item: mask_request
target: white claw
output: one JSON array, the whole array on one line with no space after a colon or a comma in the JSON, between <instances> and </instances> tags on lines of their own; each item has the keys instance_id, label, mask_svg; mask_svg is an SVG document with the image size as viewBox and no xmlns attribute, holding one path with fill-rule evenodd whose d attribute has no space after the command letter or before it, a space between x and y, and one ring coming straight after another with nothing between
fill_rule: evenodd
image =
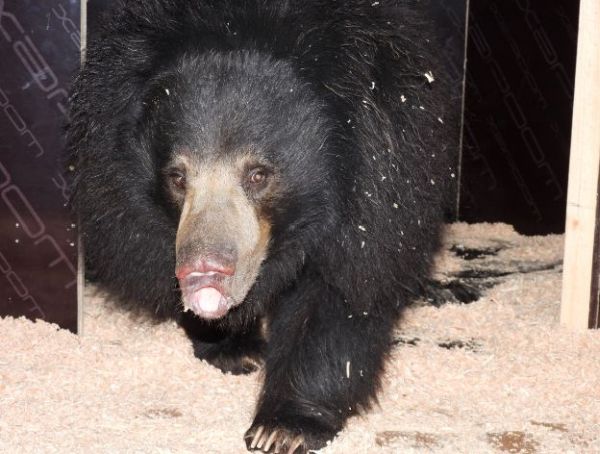
<instances>
[{"instance_id":1,"label":"white claw","mask_svg":"<svg viewBox=\"0 0 600 454\"><path fill-rule=\"evenodd\" d=\"M279 431L278 430L274 430L269 437L266 442L264 446L264 451L267 452L269 451L273 443L274 442Z\"/></svg>"},{"instance_id":2,"label":"white claw","mask_svg":"<svg viewBox=\"0 0 600 454\"><path fill-rule=\"evenodd\" d=\"M259 426L254 436L251 444L250 447L252 449L256 448L261 436L264 430L264 428L263 426Z\"/></svg>"},{"instance_id":3,"label":"white claw","mask_svg":"<svg viewBox=\"0 0 600 454\"><path fill-rule=\"evenodd\" d=\"M264 451L264 452L268 452L268 449L265 448L267 440L268 442L269 436L269 432L265 431L264 431L262 436L258 443L257 448Z\"/></svg>"},{"instance_id":4,"label":"white claw","mask_svg":"<svg viewBox=\"0 0 600 454\"><path fill-rule=\"evenodd\" d=\"M297 448L298 448L302 445L303 441L304 441L302 436L300 435L293 439L287 454L294 454Z\"/></svg>"}]
</instances>

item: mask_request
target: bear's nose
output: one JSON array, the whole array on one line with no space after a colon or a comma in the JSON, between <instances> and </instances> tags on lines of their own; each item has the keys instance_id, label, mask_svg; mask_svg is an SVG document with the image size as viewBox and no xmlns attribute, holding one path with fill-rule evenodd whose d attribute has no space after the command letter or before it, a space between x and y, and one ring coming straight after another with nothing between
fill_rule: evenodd
<instances>
[{"instance_id":1,"label":"bear's nose","mask_svg":"<svg viewBox=\"0 0 600 454\"><path fill-rule=\"evenodd\" d=\"M232 256L228 254L212 254L197 259L190 263L183 264L177 267L176 272L177 278L181 281L187 277L204 276L210 277L212 276L217 277L232 276L235 272L235 262Z\"/></svg>"}]
</instances>

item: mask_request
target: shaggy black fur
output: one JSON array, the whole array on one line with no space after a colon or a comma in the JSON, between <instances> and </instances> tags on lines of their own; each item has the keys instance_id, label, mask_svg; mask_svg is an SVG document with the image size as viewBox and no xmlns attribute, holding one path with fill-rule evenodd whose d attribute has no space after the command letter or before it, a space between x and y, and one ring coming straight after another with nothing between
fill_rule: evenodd
<instances>
[{"instance_id":1,"label":"shaggy black fur","mask_svg":"<svg viewBox=\"0 0 600 454\"><path fill-rule=\"evenodd\" d=\"M264 360L265 380L254 421L247 435L249 449L276 450L301 441L296 453L320 448L341 429L348 417L367 407L374 400L391 340L391 332L404 306L416 298L427 276L443 218L443 205L454 170L452 166L457 138L455 109L436 60L432 27L421 17L417 0L348 1L320 0L132 0L124 2L88 47L86 61L73 90L68 141L75 171L75 199L85 246L88 274L128 307L179 320L194 342L196 354L231 372L245 373ZM282 188L269 210L273 228L268 256L245 302L217 323L201 322L182 315L175 271L175 237L178 213L167 203L159 173L174 141L183 137L201 145L214 130L216 117L231 119L221 127L235 146L252 145L280 171ZM176 97L166 101L164 87L170 87ZM255 94L243 105L240 96L247 92ZM265 439L276 430L271 447Z\"/></svg>"}]
</instances>

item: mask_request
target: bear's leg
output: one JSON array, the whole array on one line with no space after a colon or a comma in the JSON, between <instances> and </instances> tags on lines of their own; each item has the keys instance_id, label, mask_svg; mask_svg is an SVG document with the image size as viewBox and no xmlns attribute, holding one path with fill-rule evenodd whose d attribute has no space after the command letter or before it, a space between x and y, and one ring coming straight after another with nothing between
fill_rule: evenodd
<instances>
[{"instance_id":1,"label":"bear's leg","mask_svg":"<svg viewBox=\"0 0 600 454\"><path fill-rule=\"evenodd\" d=\"M205 360L225 373L231 373L235 375L252 373L259 368L263 361L266 343L260 329L260 321L240 332L230 332L205 322L186 312L179 322L192 342L195 356L200 359Z\"/></svg>"},{"instance_id":2,"label":"bear's leg","mask_svg":"<svg viewBox=\"0 0 600 454\"><path fill-rule=\"evenodd\" d=\"M352 311L350 304L316 275L302 278L294 290L279 301L271 316L272 323L269 328L269 345L265 360L265 380L253 424L244 436L248 450L272 453L304 453L321 448L340 431L348 417L369 406L377 391L385 357L390 347L391 334L396 318L395 311L390 304L373 311Z\"/></svg>"}]
</instances>

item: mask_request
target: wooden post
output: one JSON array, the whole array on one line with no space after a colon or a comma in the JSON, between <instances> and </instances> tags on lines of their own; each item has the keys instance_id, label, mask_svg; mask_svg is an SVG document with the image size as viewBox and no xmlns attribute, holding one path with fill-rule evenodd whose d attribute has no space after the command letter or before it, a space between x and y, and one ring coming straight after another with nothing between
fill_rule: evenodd
<instances>
[{"instance_id":1,"label":"wooden post","mask_svg":"<svg viewBox=\"0 0 600 454\"><path fill-rule=\"evenodd\" d=\"M599 222L600 116L600 0L581 0L580 9L578 48L573 122L567 203L567 214L561 316L561 323L577 331L593 328L600 328L599 319L600 245L598 239L600 232Z\"/></svg>"},{"instance_id":2,"label":"wooden post","mask_svg":"<svg viewBox=\"0 0 600 454\"><path fill-rule=\"evenodd\" d=\"M85 280L85 266L83 242L79 234L77 239L78 251L77 282L77 303L78 313L77 324L78 326L77 331L82 336L84 327L84 302ZM85 54L87 43L87 0L81 0L80 7L80 61L83 65L85 58ZM79 219L77 219L78 224L79 226Z\"/></svg>"}]
</instances>

